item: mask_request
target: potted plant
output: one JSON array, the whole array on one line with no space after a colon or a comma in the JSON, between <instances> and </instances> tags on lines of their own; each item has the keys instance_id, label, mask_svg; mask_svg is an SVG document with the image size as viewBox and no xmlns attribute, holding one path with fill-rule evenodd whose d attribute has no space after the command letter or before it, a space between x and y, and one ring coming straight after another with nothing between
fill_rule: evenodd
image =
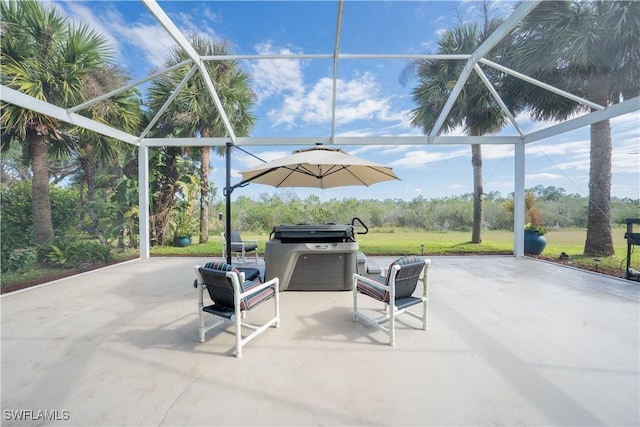
<instances>
[{"instance_id":1,"label":"potted plant","mask_svg":"<svg viewBox=\"0 0 640 427\"><path fill-rule=\"evenodd\" d=\"M193 216L191 215L189 207L187 203L180 203L175 206L171 222L171 227L173 235L174 246L182 247L190 245L192 236L197 233L196 222Z\"/></svg>"},{"instance_id":2,"label":"potted plant","mask_svg":"<svg viewBox=\"0 0 640 427\"><path fill-rule=\"evenodd\" d=\"M538 255L542 254L546 246L547 242L544 236L547 230L544 226L537 224L528 223L525 225L524 242L524 253L531 255Z\"/></svg>"},{"instance_id":3,"label":"potted plant","mask_svg":"<svg viewBox=\"0 0 640 427\"><path fill-rule=\"evenodd\" d=\"M524 250L525 254L534 255L540 255L546 246L547 242L544 236L548 230L543 224L540 213L535 204L535 195L530 192L526 192L525 197L525 214L529 222L524 226ZM513 214L514 210L514 200L508 200L503 204L504 208Z\"/></svg>"},{"instance_id":4,"label":"potted plant","mask_svg":"<svg viewBox=\"0 0 640 427\"><path fill-rule=\"evenodd\" d=\"M531 255L541 255L545 248L547 243L545 236L547 229L543 224L540 213L535 204L535 196L533 193L527 192L525 196L525 204L526 214L529 220L529 221L524 228L524 253Z\"/></svg>"}]
</instances>

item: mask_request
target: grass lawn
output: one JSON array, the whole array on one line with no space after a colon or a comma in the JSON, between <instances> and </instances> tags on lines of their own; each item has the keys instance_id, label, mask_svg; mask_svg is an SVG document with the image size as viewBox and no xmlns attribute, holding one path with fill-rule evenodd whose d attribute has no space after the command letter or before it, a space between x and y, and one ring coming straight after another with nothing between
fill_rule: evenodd
<instances>
[{"instance_id":1,"label":"grass lawn","mask_svg":"<svg viewBox=\"0 0 640 427\"><path fill-rule=\"evenodd\" d=\"M481 244L470 244L471 232L435 232L420 230L410 230L395 228L371 229L368 234L355 236L361 251L370 256L383 255L401 256L410 254L439 255L506 254L513 254L513 233L508 231L483 231ZM582 255L586 238L586 229L563 229L546 233L547 245L540 258L557 261L563 251L571 257L567 263L577 267L595 270L595 262L593 258ZM598 264L598 271L619 277L624 277L626 264L627 243L624 237L626 226L613 227L613 240L616 254L612 257L602 258ZM196 244L182 248L166 246L151 249L152 256L221 256L221 240L218 233L210 235L210 241L206 244ZM265 245L270 235L242 232L242 238L248 240L257 240L260 254L264 254ZM640 271L640 256L636 252L632 257L632 267Z\"/></svg>"},{"instance_id":2,"label":"grass lawn","mask_svg":"<svg viewBox=\"0 0 640 427\"><path fill-rule=\"evenodd\" d=\"M513 255L513 233L505 231L483 231L481 244L469 244L471 232L433 232L421 230L409 230L397 228L385 228L383 229L371 229L368 234L355 236L361 251L370 256L399 256L413 254L429 256L446 255L501 254ZM596 263L592 257L584 257L582 254L586 237L586 229L565 229L557 231L550 231L545 236L548 243L540 258L560 263L559 256L563 251L571 258L564 263L576 267L595 271ZM2 274L1 279L2 293L46 282L102 266L104 265L92 265L83 270L47 269L36 264L19 272ZM185 247L164 246L151 248L151 256L175 256L220 257L222 253L219 231L213 231L207 244L195 244ZM624 237L626 226L620 226L613 229L613 236L615 256L600 259L597 271L617 277L625 277L627 243ZM242 232L243 239L258 241L260 254L263 255L269 234ZM129 251L124 253L114 253L115 262L138 257L138 251ZM640 256L637 251L632 254L631 266L640 272Z\"/></svg>"}]
</instances>

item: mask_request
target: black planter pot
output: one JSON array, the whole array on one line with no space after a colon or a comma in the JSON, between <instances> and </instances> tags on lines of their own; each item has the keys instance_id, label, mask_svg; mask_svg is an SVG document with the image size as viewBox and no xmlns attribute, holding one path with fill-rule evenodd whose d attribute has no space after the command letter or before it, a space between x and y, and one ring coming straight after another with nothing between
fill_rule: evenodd
<instances>
[{"instance_id":1,"label":"black planter pot","mask_svg":"<svg viewBox=\"0 0 640 427\"><path fill-rule=\"evenodd\" d=\"M546 238L542 235L536 232L529 231L525 231L524 236L524 253L530 255L539 255L543 252L545 248L547 243Z\"/></svg>"}]
</instances>

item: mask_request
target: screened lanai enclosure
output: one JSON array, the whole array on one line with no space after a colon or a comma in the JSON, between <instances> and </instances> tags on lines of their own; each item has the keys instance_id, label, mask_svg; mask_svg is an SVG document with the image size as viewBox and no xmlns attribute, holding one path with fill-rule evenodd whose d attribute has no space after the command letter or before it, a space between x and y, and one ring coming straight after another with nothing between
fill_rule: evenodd
<instances>
[{"instance_id":1,"label":"screened lanai enclosure","mask_svg":"<svg viewBox=\"0 0 640 427\"><path fill-rule=\"evenodd\" d=\"M513 67L511 59L495 53L501 44L513 35L516 28L544 2L534 1L521 2L506 14L479 45L472 50L449 54L417 52L409 46L398 51L385 51L384 37L389 37L388 29L381 28L380 40L370 40L370 48L363 51L353 51L354 41L344 36L355 26L366 25L357 20L357 7L366 7L366 2L313 2L308 4L310 13L304 16L285 16L280 24L285 33L288 25L305 25L304 20L315 20L326 15L313 12L315 7L332 8L331 19L321 22L325 32L311 38L308 46L301 40L291 49L264 49L258 53L228 53L205 55L199 53L188 34L199 31L197 27L186 27L178 14L169 13L172 3L142 0L138 21L122 31L136 32L158 24L182 51L184 59L169 68L156 67L147 75L140 77L116 90L75 105L56 105L31 96L9 84L3 84L0 93L2 102L15 105L138 147L139 157L140 258L150 257L150 172L149 151L150 147L225 147L230 157L230 147L266 147L323 145L341 147L437 146L507 145L513 148L514 204L514 230L524 230L524 208L526 155L525 147L529 144L640 110L640 99L637 95L637 75L631 74L627 81L631 87L611 103L596 93L575 92L552 81L544 81ZM246 132L235 128L230 117L234 115L234 105L225 105L219 95L220 88L206 66L210 62L223 63L233 61L248 69L254 64L273 64L272 70L284 72L292 59L307 64L318 62L324 64L324 73L318 77L329 89L329 111L325 111L326 121L300 136L291 136L286 128L276 135L239 136ZM390 63L414 64L418 67L429 62L459 61L465 65L447 83L449 92L438 106L432 126L420 135L389 131L367 136L340 128L345 112L340 106L351 92L341 85L345 79L342 71L356 66L373 75ZM183 66L190 68L184 79L175 83L175 87L142 132L134 134L108 122L94 120L83 114L88 109L132 89L139 89ZM210 102L210 108L216 110L225 135L203 135L154 137L154 131L189 79L203 79ZM506 123L502 132L453 132L448 120L457 102L464 93L472 76L479 78ZM581 106L578 113L567 114L565 120L557 122L541 122L526 132L523 123L528 120L523 111L515 112L511 107L519 95L518 90L531 91L531 87L543 93L556 95L570 104ZM636 43L621 44L622 52L610 52L611 61L635 63L639 57ZM249 31L259 31L253 24L261 18L251 14L253 3L247 2L246 16L234 16L234 24ZM514 252L517 257L523 255L524 239L523 232L515 232L514 237ZM216 28L217 17L205 13L199 18L210 27ZM403 24L394 21L393 5L391 1L388 17L389 29ZM421 112L405 110L403 120L408 121ZM423 9L428 15L431 2L424 2ZM99 29L101 22L83 22L89 25ZM155 35L140 33L152 43ZM505 87L505 76L509 77L511 86ZM64 7L73 8L74 2L68 2ZM141 63L140 69L154 68ZM565 43L581 43L580 38ZM233 184L227 177L226 189ZM555 38L555 34L545 34L546 38ZM631 1L624 7L633 8Z\"/></svg>"},{"instance_id":2,"label":"screened lanai enclosure","mask_svg":"<svg viewBox=\"0 0 640 427\"><path fill-rule=\"evenodd\" d=\"M525 185L537 146L542 144L551 161L558 142L600 123L639 122L638 81L640 2L584 2L283 1L51 1L77 24L104 34L117 49L112 64L126 67L132 78L117 89L76 101L31 97L33 87L6 76L34 65L30 60L2 63L1 86L3 147L8 133L5 111L32 112L18 117L41 120L24 124L43 134L48 120L131 145L139 157L131 159L132 204L139 203L140 258L0 295L2 425L110 426L117 425L241 425L628 426L640 425L640 288L637 282L524 256L524 232L514 232L514 255L432 256L426 284L415 289L429 324L407 316L395 322L395 347L389 346L390 335L354 317L355 308L382 315L382 302L348 290L354 283L354 271L308 262L304 271L291 268L292 251L298 251L301 227L281 226L269 244L274 256L250 257L245 268L276 276L283 286L341 284L341 289L289 289L244 315L229 316L265 326L275 311L281 327L269 327L244 349L242 358L233 357L239 341L231 328L217 327L202 337L204 300L213 299L206 316L219 308L215 296L205 295L193 267L224 263L219 253L200 256L151 256L155 172L164 166L151 160L157 151L202 146L225 156L218 163L225 191L248 192L262 184L241 185L233 160L257 150L272 163L298 150L338 148L353 156L392 167L398 178L366 187L345 187L355 195L385 186L390 194L416 174L429 185L437 172L424 166L406 170L389 160L405 154L417 162L437 149L456 150L466 162L474 148L507 149L508 189L514 192L514 230L524 230ZM595 46L610 35L624 41L582 72L598 75L616 67L621 78L608 81L620 96L607 98L603 79L594 93L568 84L558 74L538 73L518 42L533 37L542 50ZM442 53L439 46L398 36L400 27L441 39L458 21L440 22L439 11L455 5L467 7L500 6L500 19L486 21L487 33L455 53ZM189 118L189 110L173 107L196 78L207 109L214 112L217 133L162 133L168 115ZM236 121L239 105L225 102L225 89L210 65L235 63L246 72L257 114L253 133ZM92 116L133 91L145 99L158 81L171 84L153 107L141 105L147 115L139 130L128 131L121 116L101 121ZM569 39L535 30L544 27L547 7L577 7L569 29L600 21L609 30ZM481 99L470 102L469 84L477 86L504 128L467 129L468 122L456 120L462 107L480 105ZM564 120L532 120L533 95L554 99L566 107ZM321 247L353 233L351 226L324 224L308 227ZM193 34L230 41L231 49L204 53ZM409 257L369 256L383 269L399 272ZM3 15L1 43L18 51L25 41L11 35ZM597 14L598 6L632 18L619 27ZM355 243L341 242L340 254L347 252L358 269L363 261ZM625 145L623 154L635 162L634 180L638 181L638 140ZM571 138L571 147L589 159L589 137ZM162 57L132 53L126 37ZM420 93L421 105L411 98L421 83L434 90ZM566 64L541 61L542 71L561 69ZM416 78L405 86L398 82L402 69ZM176 52L175 65L162 65L167 52ZM504 44L518 46L518 58L508 55ZM388 79L390 92L372 94ZM49 185L47 152L41 162ZM64 73L78 71L70 60ZM426 118L418 129L408 123ZM0 8L21 4L4 0ZM287 93L274 103L273 93ZM190 20L180 8L190 7ZM520 32L526 22L532 32Z\"/></svg>"}]
</instances>

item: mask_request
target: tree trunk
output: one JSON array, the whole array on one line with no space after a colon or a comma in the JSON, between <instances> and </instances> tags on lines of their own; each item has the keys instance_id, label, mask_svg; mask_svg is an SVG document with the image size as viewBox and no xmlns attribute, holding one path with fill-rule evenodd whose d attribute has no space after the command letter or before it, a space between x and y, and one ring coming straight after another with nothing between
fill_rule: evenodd
<instances>
[{"instance_id":1,"label":"tree trunk","mask_svg":"<svg viewBox=\"0 0 640 427\"><path fill-rule=\"evenodd\" d=\"M54 235L53 229L49 185L49 149L45 137L30 129L27 135L30 157L33 171L32 188L32 215L34 227L34 238L36 244L46 244Z\"/></svg>"},{"instance_id":2,"label":"tree trunk","mask_svg":"<svg viewBox=\"0 0 640 427\"><path fill-rule=\"evenodd\" d=\"M87 186L86 203L90 204L95 201L95 194L96 188L95 184L96 178L96 166L95 161L87 157L79 157L79 163L84 175L84 179ZM91 234L95 234L97 232L98 224L98 216L95 210L95 207L92 207L89 213L90 219L89 227L87 231ZM80 220L83 220L82 216Z\"/></svg>"},{"instance_id":3,"label":"tree trunk","mask_svg":"<svg viewBox=\"0 0 640 427\"><path fill-rule=\"evenodd\" d=\"M610 120L591 124L589 196L587 226L587 235L583 255L588 256L600 256L604 257L614 255L611 228L610 202L611 198L611 169L612 149ZM591 81L589 85L589 96L593 101L602 105L608 105L608 82L606 78Z\"/></svg>"},{"instance_id":4,"label":"tree trunk","mask_svg":"<svg viewBox=\"0 0 640 427\"><path fill-rule=\"evenodd\" d=\"M180 149L175 147L167 147L165 161L165 173L159 194L154 203L154 213L150 219L151 225L152 243L163 245L167 236L166 232L168 228L171 209L174 204L176 188L176 183L178 175L176 164L176 158L180 153Z\"/></svg>"},{"instance_id":5,"label":"tree trunk","mask_svg":"<svg viewBox=\"0 0 640 427\"><path fill-rule=\"evenodd\" d=\"M482 242L481 235L481 230L483 219L483 212L482 199L483 193L482 170L482 159L481 146L478 144L472 144L472 151L473 179L474 190L473 201L473 223L471 243L475 243L477 244Z\"/></svg>"},{"instance_id":6,"label":"tree trunk","mask_svg":"<svg viewBox=\"0 0 640 427\"><path fill-rule=\"evenodd\" d=\"M590 167L589 196L587 226L587 233L584 251L584 256L600 256L604 257L614 255L610 216L611 182L611 165L612 149L610 123L607 119L606 121L591 124Z\"/></svg>"},{"instance_id":7,"label":"tree trunk","mask_svg":"<svg viewBox=\"0 0 640 427\"><path fill-rule=\"evenodd\" d=\"M207 243L209 235L209 178L208 180L211 147L201 147L201 161L200 172L201 176L200 189L201 192L200 197L200 230L199 243Z\"/></svg>"}]
</instances>

